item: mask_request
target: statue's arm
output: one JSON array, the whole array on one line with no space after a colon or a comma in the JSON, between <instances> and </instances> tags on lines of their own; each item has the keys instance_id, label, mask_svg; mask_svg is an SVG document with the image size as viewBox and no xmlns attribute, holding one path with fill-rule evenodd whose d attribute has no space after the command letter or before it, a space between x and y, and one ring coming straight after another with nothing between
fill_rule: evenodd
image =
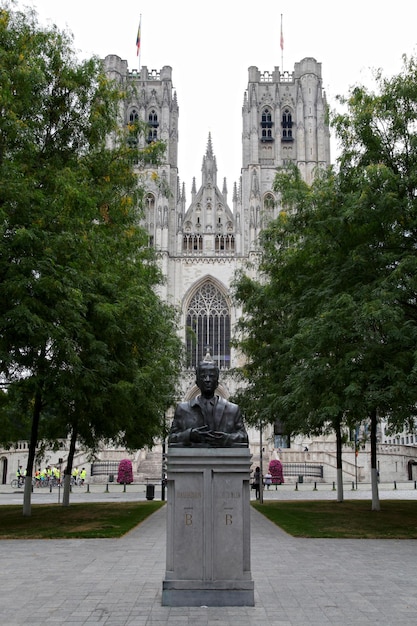
<instances>
[{"instance_id":1,"label":"statue's arm","mask_svg":"<svg viewBox=\"0 0 417 626\"><path fill-rule=\"evenodd\" d=\"M248 437L246 429L244 423L242 415L238 406L236 406L236 413L234 423L234 430L229 436L229 440L231 443L248 444Z\"/></svg>"},{"instance_id":2,"label":"statue's arm","mask_svg":"<svg viewBox=\"0 0 417 626\"><path fill-rule=\"evenodd\" d=\"M174 444L191 445L191 428L186 426L185 422L184 413L180 406L176 409L170 431L168 438L168 444Z\"/></svg>"},{"instance_id":3,"label":"statue's arm","mask_svg":"<svg viewBox=\"0 0 417 626\"><path fill-rule=\"evenodd\" d=\"M242 445L248 445L248 436L240 410L238 406L231 403L230 402L226 408L227 414L227 432L222 433L223 437L221 445L225 446Z\"/></svg>"}]
</instances>

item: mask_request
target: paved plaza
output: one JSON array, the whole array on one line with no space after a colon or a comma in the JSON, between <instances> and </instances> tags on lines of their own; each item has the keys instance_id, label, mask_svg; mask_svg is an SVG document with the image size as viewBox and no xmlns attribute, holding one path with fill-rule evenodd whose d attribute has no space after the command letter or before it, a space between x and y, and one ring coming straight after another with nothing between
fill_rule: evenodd
<instances>
[{"instance_id":1,"label":"paved plaza","mask_svg":"<svg viewBox=\"0 0 417 626\"><path fill-rule=\"evenodd\" d=\"M183 625L293 626L366 625L414 626L417 622L417 542L394 540L299 539L287 535L255 510L251 511L252 576L255 582L255 607L188 608L161 606L162 581L165 574L165 549L166 507L164 507L121 539L0 541L0 626L44 626L49 624L71 626L94 624L102 626ZM114 492L99 495L79 493L72 494L72 502L88 499L144 499L144 493L123 492L115 486ZM304 484L301 492L287 486L285 499L336 497L329 488L316 492ZM389 489L381 492L381 500L388 497L417 498L416 490L400 491ZM23 500L21 494L0 491L0 505ZM57 492L34 494L33 502L57 501ZM265 492L265 499L283 498L284 491ZM345 493L345 497L368 497L367 491Z\"/></svg>"}]
</instances>

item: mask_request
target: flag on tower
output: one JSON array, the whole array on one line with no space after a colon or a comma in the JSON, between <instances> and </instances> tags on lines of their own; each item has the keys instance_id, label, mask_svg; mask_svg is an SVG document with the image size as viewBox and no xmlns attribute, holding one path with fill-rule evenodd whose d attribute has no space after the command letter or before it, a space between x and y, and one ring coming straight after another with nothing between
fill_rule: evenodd
<instances>
[{"instance_id":1,"label":"flag on tower","mask_svg":"<svg viewBox=\"0 0 417 626\"><path fill-rule=\"evenodd\" d=\"M282 52L284 48L283 25L282 27L282 13L281 15L281 28L280 41L280 45Z\"/></svg>"},{"instance_id":2,"label":"flag on tower","mask_svg":"<svg viewBox=\"0 0 417 626\"><path fill-rule=\"evenodd\" d=\"M136 44L137 52L137 56L139 56L141 40L141 18L140 16L140 20L137 33Z\"/></svg>"}]
</instances>

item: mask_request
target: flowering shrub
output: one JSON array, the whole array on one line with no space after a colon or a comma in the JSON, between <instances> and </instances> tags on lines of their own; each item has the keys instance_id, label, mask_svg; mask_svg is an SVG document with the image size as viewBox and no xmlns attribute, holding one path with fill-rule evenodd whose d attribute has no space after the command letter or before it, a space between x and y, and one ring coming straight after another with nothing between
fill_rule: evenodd
<instances>
[{"instance_id":1,"label":"flowering shrub","mask_svg":"<svg viewBox=\"0 0 417 626\"><path fill-rule=\"evenodd\" d=\"M269 464L269 473L271 474L272 478L272 484L282 484L284 483L283 468L281 461L277 460L272 460Z\"/></svg>"},{"instance_id":2,"label":"flowering shrub","mask_svg":"<svg viewBox=\"0 0 417 626\"><path fill-rule=\"evenodd\" d=\"M117 482L123 484L129 484L133 482L133 472L132 463L129 459L125 459L120 461L118 468Z\"/></svg>"}]
</instances>

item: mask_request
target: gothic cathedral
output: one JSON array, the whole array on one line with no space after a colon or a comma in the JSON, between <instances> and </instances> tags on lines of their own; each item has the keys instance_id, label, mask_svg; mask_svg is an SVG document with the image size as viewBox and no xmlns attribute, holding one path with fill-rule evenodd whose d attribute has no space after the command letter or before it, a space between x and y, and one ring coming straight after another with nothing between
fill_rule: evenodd
<instances>
[{"instance_id":1,"label":"gothic cathedral","mask_svg":"<svg viewBox=\"0 0 417 626\"><path fill-rule=\"evenodd\" d=\"M322 85L321 65L313 58L306 58L295 64L294 71L282 73L277 66L271 73L251 66L248 71L248 83L243 97L242 116L242 167L238 183L234 183L231 195L227 191L226 180L219 181L214 147L209 134L205 153L202 158L201 177L199 184L193 179L190 202L186 200L185 185L180 183L177 158L178 146L179 105L173 88L172 67L166 66L159 71L144 68L130 71L126 62L114 54L105 58L105 70L112 79L120 82L127 94L122 113L124 124L139 118L149 125L148 135L143 141L163 140L166 145L165 161L158 167L158 178L146 176L147 189L144 222L151 243L158 251L166 281L161 295L181 311L181 326L187 357L187 370L184 374L183 398L189 399L197 393L194 369L197 362L202 359L208 347L221 370L219 393L227 397L234 393L234 381L227 371L238 364L238 357L230 346L234 324L240 314L230 295L230 285L236 271L248 261L256 261L258 236L264 224L279 213L279 200L271 190L277 168L291 162L297 164L305 180L311 181L316 168L330 165L330 134L327 119L326 97Z\"/></svg>"}]
</instances>

